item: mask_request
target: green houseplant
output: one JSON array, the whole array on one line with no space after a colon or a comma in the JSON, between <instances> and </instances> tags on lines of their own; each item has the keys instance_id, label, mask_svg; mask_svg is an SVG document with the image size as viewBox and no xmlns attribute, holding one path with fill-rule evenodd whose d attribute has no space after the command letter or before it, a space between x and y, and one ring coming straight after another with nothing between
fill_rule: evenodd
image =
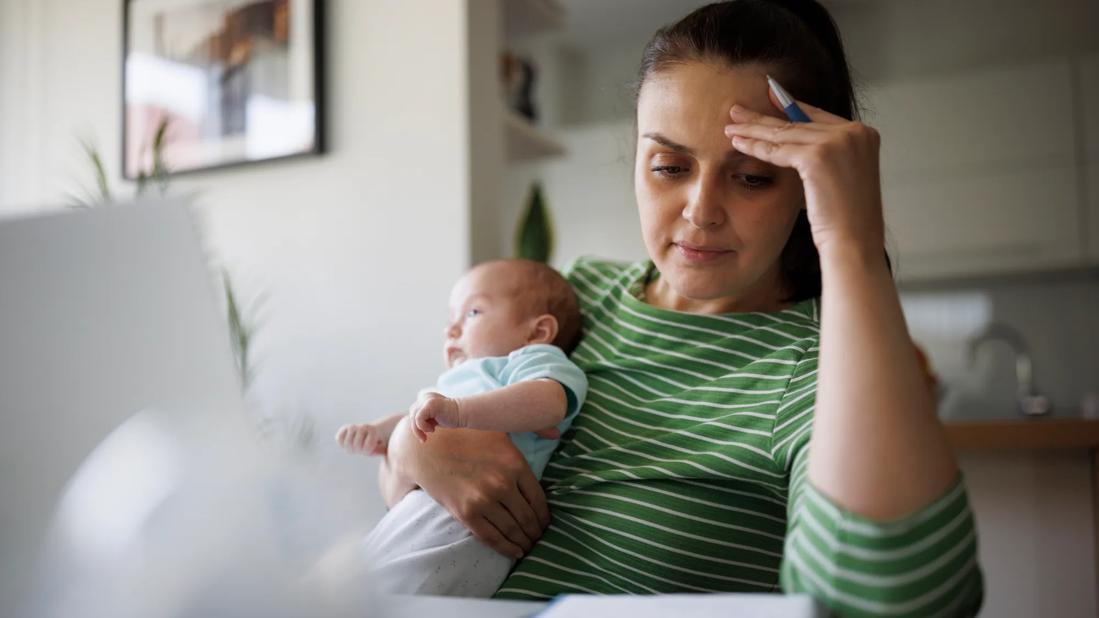
<instances>
[{"instance_id":1,"label":"green houseplant","mask_svg":"<svg viewBox=\"0 0 1099 618\"><path fill-rule=\"evenodd\" d=\"M554 247L554 235L552 222L548 208L545 203L541 183L535 182L531 187L525 211L521 217L517 228L514 253L516 257L547 263L551 259Z\"/></svg>"}]
</instances>

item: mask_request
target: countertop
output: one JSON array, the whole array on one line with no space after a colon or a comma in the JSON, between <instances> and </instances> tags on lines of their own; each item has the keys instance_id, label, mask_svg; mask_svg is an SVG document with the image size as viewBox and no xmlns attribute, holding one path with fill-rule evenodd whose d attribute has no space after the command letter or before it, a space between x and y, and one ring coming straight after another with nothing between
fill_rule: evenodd
<instances>
[{"instance_id":1,"label":"countertop","mask_svg":"<svg viewBox=\"0 0 1099 618\"><path fill-rule=\"evenodd\" d=\"M944 424L949 440L955 448L968 450L987 449L1090 449L1099 448L1099 419L1066 416L1060 417L1049 417L1027 418L1022 417L991 420L945 420Z\"/></svg>"}]
</instances>

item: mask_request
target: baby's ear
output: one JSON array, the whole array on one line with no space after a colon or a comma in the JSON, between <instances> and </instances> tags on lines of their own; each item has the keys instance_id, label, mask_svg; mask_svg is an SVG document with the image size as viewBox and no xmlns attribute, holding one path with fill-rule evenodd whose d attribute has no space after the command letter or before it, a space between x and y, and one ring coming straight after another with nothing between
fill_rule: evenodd
<instances>
[{"instance_id":1,"label":"baby's ear","mask_svg":"<svg viewBox=\"0 0 1099 618\"><path fill-rule=\"evenodd\" d=\"M552 314L543 314L532 320L530 333L528 336L528 345L540 343L551 344L556 337L559 329L557 320Z\"/></svg>"}]
</instances>

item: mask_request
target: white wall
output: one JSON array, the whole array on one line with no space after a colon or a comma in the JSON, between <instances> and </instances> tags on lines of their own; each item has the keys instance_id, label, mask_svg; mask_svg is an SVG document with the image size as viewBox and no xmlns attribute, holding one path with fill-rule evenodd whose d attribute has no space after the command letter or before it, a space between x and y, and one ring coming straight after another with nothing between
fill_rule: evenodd
<instances>
[{"instance_id":1,"label":"white wall","mask_svg":"<svg viewBox=\"0 0 1099 618\"><path fill-rule=\"evenodd\" d=\"M332 432L342 422L405 410L418 389L432 382L441 368L441 334L449 288L470 261L468 22L465 0L329 0L328 4L327 70L330 153L321 157L196 174L172 181L172 193L195 192L213 256L229 270L247 305L257 306L258 327L253 356L258 365L252 394L261 411L288 415L307 414L315 420L318 445L330 450ZM0 216L61 203L66 192L92 179L81 159L77 137L94 137L104 152L115 191L129 195L133 189L118 180L121 7L119 0L2 0L0 14ZM366 491L372 491L373 465L359 459Z\"/></svg>"},{"instance_id":2,"label":"white wall","mask_svg":"<svg viewBox=\"0 0 1099 618\"><path fill-rule=\"evenodd\" d=\"M568 151L568 157L543 163L517 165L510 167L502 193L505 204L502 220L503 246L512 249L519 216L525 209L532 183L537 180L543 182L545 203L550 208L555 230L555 251L551 262L560 269L581 255L592 255L614 260L633 261L647 258L633 191L632 168L634 143L632 122L612 122L558 130L554 135Z\"/></svg>"}]
</instances>

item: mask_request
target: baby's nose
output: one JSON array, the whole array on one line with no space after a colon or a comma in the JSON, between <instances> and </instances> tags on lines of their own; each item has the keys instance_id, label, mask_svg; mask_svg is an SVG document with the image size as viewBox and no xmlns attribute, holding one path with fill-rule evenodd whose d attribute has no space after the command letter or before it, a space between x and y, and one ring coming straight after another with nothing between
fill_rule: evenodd
<instances>
[{"instance_id":1,"label":"baby's nose","mask_svg":"<svg viewBox=\"0 0 1099 618\"><path fill-rule=\"evenodd\" d=\"M457 338L460 334L460 330L457 323L447 325L444 329L444 335L449 338Z\"/></svg>"}]
</instances>

